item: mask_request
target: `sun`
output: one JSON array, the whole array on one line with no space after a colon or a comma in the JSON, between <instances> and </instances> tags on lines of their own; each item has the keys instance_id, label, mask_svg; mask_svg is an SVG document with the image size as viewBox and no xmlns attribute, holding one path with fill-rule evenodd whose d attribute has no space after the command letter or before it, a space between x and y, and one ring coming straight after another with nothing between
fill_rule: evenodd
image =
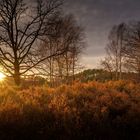
<instances>
[{"instance_id":1,"label":"sun","mask_svg":"<svg viewBox=\"0 0 140 140\"><path fill-rule=\"evenodd\" d=\"M6 76L1 72L0 73L0 81L3 81Z\"/></svg>"}]
</instances>

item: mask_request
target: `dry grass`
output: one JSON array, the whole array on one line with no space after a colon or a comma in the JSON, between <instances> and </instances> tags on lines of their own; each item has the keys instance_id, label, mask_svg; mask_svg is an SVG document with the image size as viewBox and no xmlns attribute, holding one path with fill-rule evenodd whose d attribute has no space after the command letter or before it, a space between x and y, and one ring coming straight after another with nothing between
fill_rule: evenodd
<instances>
[{"instance_id":1,"label":"dry grass","mask_svg":"<svg viewBox=\"0 0 140 140\"><path fill-rule=\"evenodd\" d=\"M3 140L7 139L10 140L24 140L28 139L49 140L55 139L68 140L74 139L99 140L127 140L132 139L136 140L140 139L139 130L140 132L140 85L127 81L116 81L118 82L97 83L99 82L80 83L76 83L72 86L63 85L55 89L46 86L40 87L29 87L28 89L12 87L1 87L0 92L0 139Z\"/></svg>"}]
</instances>

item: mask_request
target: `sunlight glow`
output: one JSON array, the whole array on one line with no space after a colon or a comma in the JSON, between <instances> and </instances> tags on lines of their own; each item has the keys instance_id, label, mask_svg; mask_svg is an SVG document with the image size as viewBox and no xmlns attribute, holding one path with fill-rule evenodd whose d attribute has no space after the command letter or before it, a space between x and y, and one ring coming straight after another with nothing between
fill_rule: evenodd
<instances>
[{"instance_id":1,"label":"sunlight glow","mask_svg":"<svg viewBox=\"0 0 140 140\"><path fill-rule=\"evenodd\" d=\"M3 81L6 76L1 72L0 73L0 81Z\"/></svg>"}]
</instances>

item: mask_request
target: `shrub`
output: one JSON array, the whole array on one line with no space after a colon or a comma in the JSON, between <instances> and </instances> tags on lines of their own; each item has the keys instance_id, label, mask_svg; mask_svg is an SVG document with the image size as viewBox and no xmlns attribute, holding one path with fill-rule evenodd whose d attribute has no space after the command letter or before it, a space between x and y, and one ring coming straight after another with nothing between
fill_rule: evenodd
<instances>
[{"instance_id":1,"label":"shrub","mask_svg":"<svg viewBox=\"0 0 140 140\"><path fill-rule=\"evenodd\" d=\"M0 130L1 140L10 139L17 140L36 139L40 140L49 139L69 140L74 139L91 139L100 140L104 139L111 140L125 140L133 139L137 140L140 139L139 130L140 132L140 88L139 84L135 84L131 82L125 81L118 81L114 82L110 81L105 83L94 82L84 83L76 83L71 86L63 85L55 89L47 87L30 87L25 89L23 88L8 87L7 89L1 89L0 98Z\"/></svg>"}]
</instances>

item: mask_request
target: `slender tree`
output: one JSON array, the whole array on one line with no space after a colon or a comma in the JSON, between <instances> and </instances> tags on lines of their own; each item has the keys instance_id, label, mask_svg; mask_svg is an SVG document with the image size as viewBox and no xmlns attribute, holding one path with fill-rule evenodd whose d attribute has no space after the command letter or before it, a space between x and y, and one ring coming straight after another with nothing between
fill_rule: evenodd
<instances>
[{"instance_id":1,"label":"slender tree","mask_svg":"<svg viewBox=\"0 0 140 140\"><path fill-rule=\"evenodd\" d=\"M108 71L110 74L111 81L113 78L113 71L112 58L109 56L106 57L105 56L104 60L101 60L101 66L102 66L104 70Z\"/></svg>"},{"instance_id":2,"label":"slender tree","mask_svg":"<svg viewBox=\"0 0 140 140\"><path fill-rule=\"evenodd\" d=\"M114 69L112 70L115 71L115 79L117 80L122 79L122 68L124 56L123 52L124 44L124 38L123 40L125 29L125 25L126 24L122 23L118 25L113 27L109 35L109 42L106 48L107 56L103 62L102 63L106 68L107 66L110 72L110 69ZM107 60L110 59L109 61Z\"/></svg>"},{"instance_id":3,"label":"slender tree","mask_svg":"<svg viewBox=\"0 0 140 140\"><path fill-rule=\"evenodd\" d=\"M140 82L140 22L134 22L130 24L128 24L127 29L125 33L124 40L125 42L124 53L127 61L126 62L127 67L130 67L128 68L132 70L130 71L136 72L138 74L137 78Z\"/></svg>"},{"instance_id":4,"label":"slender tree","mask_svg":"<svg viewBox=\"0 0 140 140\"><path fill-rule=\"evenodd\" d=\"M58 81L56 82L61 83L64 81L67 83L69 83L70 76L71 78L72 76L74 81L74 76L76 69L77 62L78 58L82 51L84 47L83 38L83 32L81 26L77 25L77 23L72 15L68 15L64 16L62 14L62 16L58 18L58 21L54 28L56 30L52 30L52 32L55 32L55 38L45 38L47 39L40 48L42 50L42 54L46 54L47 51L48 53L48 48L50 51L50 47L52 48L51 51L52 55L59 47L60 51L62 48L67 48L67 50L62 54L58 56L54 56L54 57L42 63L46 65L44 69L45 69L44 73L49 73L50 80L48 81ZM51 41L51 46L47 44L50 44ZM52 73L53 70L53 75ZM48 66L49 64L49 68Z\"/></svg>"}]
</instances>

